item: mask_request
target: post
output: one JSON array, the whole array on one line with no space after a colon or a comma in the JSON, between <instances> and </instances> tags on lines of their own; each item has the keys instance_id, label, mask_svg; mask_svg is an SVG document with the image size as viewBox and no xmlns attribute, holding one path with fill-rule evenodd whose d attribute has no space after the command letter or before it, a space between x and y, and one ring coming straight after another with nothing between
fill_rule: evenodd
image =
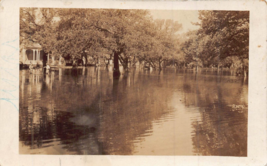
<instances>
[{"instance_id":1,"label":"post","mask_svg":"<svg viewBox=\"0 0 267 166\"><path fill-rule=\"evenodd\" d=\"M61 65L61 54L59 58L59 63L57 64Z\"/></svg>"},{"instance_id":2,"label":"post","mask_svg":"<svg viewBox=\"0 0 267 166\"><path fill-rule=\"evenodd\" d=\"M54 55L52 55L52 64L54 64Z\"/></svg>"},{"instance_id":3,"label":"post","mask_svg":"<svg viewBox=\"0 0 267 166\"><path fill-rule=\"evenodd\" d=\"M40 62L40 50L38 50L38 59Z\"/></svg>"},{"instance_id":4,"label":"post","mask_svg":"<svg viewBox=\"0 0 267 166\"><path fill-rule=\"evenodd\" d=\"M33 60L35 60L35 49L31 49L33 50Z\"/></svg>"},{"instance_id":5,"label":"post","mask_svg":"<svg viewBox=\"0 0 267 166\"><path fill-rule=\"evenodd\" d=\"M62 70L63 69L59 68L59 81L61 84L62 76Z\"/></svg>"}]
</instances>

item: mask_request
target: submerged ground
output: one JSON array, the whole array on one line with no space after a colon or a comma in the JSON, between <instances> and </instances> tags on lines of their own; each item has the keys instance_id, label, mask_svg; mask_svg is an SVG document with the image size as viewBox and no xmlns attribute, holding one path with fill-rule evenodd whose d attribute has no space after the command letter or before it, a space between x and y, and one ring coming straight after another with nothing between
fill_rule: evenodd
<instances>
[{"instance_id":1,"label":"submerged ground","mask_svg":"<svg viewBox=\"0 0 267 166\"><path fill-rule=\"evenodd\" d=\"M232 156L247 156L247 128L248 84L247 78L236 77L233 71L202 70L196 73L191 70L169 68L159 73L155 71L145 71L137 69L132 69L127 73L122 73L119 78L113 79L112 68L101 68L88 67L74 70L70 69L62 69L51 71L49 75L42 75L42 71L36 71L31 75L28 70L20 70L20 109L19 126L20 154L91 154L124 155L209 155Z\"/></svg>"}]
</instances>

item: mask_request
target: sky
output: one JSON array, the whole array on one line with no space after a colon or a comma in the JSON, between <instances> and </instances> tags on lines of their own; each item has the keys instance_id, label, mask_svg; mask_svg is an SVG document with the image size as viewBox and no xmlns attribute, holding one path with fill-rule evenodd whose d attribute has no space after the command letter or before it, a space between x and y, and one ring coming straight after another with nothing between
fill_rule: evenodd
<instances>
[{"instance_id":1,"label":"sky","mask_svg":"<svg viewBox=\"0 0 267 166\"><path fill-rule=\"evenodd\" d=\"M198 15L198 11L196 10L149 10L151 14L154 19L171 19L175 21L177 21L182 24L182 29L178 32L179 34L184 33L190 30L193 30L198 29L198 26L192 25L191 22L199 22ZM55 20L56 21L58 21L57 17Z\"/></svg>"},{"instance_id":2,"label":"sky","mask_svg":"<svg viewBox=\"0 0 267 166\"><path fill-rule=\"evenodd\" d=\"M198 29L198 26L192 25L191 22L199 22L198 15L198 11L196 10L148 10L150 11L153 18L156 19L171 19L175 21L177 21L182 24L182 29L180 32L180 33L184 33L190 30L193 30Z\"/></svg>"}]
</instances>

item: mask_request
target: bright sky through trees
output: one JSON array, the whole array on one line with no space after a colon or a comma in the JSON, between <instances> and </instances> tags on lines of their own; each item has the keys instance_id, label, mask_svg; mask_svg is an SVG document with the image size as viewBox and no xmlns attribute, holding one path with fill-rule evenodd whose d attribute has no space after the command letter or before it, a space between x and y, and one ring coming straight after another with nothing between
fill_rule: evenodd
<instances>
[{"instance_id":1,"label":"bright sky through trees","mask_svg":"<svg viewBox=\"0 0 267 166\"><path fill-rule=\"evenodd\" d=\"M199 28L200 27L192 24L190 23L193 22L197 22L201 21L198 18L198 11L196 10L192 11L194 10L149 10L151 14L154 19L171 19L174 21L178 21L181 25L182 23L182 30L181 30L177 33L183 33L187 32L191 30L195 30Z\"/></svg>"}]
</instances>

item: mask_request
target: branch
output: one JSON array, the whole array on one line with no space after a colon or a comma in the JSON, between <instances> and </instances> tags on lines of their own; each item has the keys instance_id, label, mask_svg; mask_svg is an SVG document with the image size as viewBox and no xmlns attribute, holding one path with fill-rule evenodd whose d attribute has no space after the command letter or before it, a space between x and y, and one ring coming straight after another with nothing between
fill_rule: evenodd
<instances>
[{"instance_id":1,"label":"branch","mask_svg":"<svg viewBox=\"0 0 267 166\"><path fill-rule=\"evenodd\" d=\"M153 60L150 60L148 61L150 65L154 68L155 68L155 66L153 62L151 61Z\"/></svg>"},{"instance_id":2,"label":"branch","mask_svg":"<svg viewBox=\"0 0 267 166\"><path fill-rule=\"evenodd\" d=\"M93 26L99 30L102 31L110 33L110 34L114 35L115 34L107 29L100 27L96 25L91 25ZM98 20L97 23L98 25Z\"/></svg>"}]
</instances>

